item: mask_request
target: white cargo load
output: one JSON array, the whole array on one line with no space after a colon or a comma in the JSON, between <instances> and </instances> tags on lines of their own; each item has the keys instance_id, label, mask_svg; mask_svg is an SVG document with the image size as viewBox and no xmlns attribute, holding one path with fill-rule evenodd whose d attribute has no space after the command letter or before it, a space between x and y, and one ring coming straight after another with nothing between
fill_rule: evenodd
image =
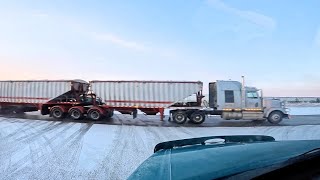
<instances>
[{"instance_id":1,"label":"white cargo load","mask_svg":"<svg viewBox=\"0 0 320 180\"><path fill-rule=\"evenodd\" d=\"M85 81L79 80L40 80L32 81L0 81L0 102L15 103L45 103L67 92L72 90L72 88L79 88L79 83L86 83Z\"/></svg>"},{"instance_id":2,"label":"white cargo load","mask_svg":"<svg viewBox=\"0 0 320 180\"><path fill-rule=\"evenodd\" d=\"M175 103L180 101L191 95L203 90L203 83L198 81L134 81L90 81L91 90L99 97L101 97L103 102L110 106L117 107L128 107L151 108L167 108Z\"/></svg>"}]
</instances>

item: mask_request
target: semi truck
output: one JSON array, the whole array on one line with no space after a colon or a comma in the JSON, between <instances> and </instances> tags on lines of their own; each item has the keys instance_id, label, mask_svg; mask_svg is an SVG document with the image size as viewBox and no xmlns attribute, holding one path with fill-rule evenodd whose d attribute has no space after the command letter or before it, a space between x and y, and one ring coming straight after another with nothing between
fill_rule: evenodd
<instances>
[{"instance_id":1,"label":"semi truck","mask_svg":"<svg viewBox=\"0 0 320 180\"><path fill-rule=\"evenodd\" d=\"M189 120L193 123L198 124L203 123L208 115L218 115L226 120L237 119L268 121L274 124L281 122L283 118L288 118L288 113L284 103L277 99L273 99L263 98L262 91L254 87L246 87L244 81L241 83L237 81L223 81L219 80L215 82L209 83L209 92L208 96L209 102L203 100L204 97L202 93L203 85L202 81L98 81L98 80L87 82L80 80L75 81L60 81L64 83L64 89L56 90L53 84L58 81L36 81L32 82L26 81L4 81L0 82L0 110L11 109L15 109L23 112L40 110L42 115L49 115L57 119L61 119L68 116L76 121L85 118L85 117L95 121L102 119L107 119L112 117L115 111L125 114L132 114L136 119L138 110L142 111L147 115L153 115L160 114L160 119L164 121L164 110L169 108L169 121L174 121L175 123L182 124ZM182 101L191 96L195 96L194 100ZM45 86L45 82L52 85Z\"/></svg>"},{"instance_id":2,"label":"semi truck","mask_svg":"<svg viewBox=\"0 0 320 180\"><path fill-rule=\"evenodd\" d=\"M288 109L286 107L284 102L279 99L273 98L264 98L262 90L255 87L245 87L244 78L242 83L235 81L224 81L218 80L218 81L209 83L209 92L208 96L209 102L206 101L202 102L202 107L199 101L197 107L172 107L170 111L170 118L177 123L181 124L185 123L189 119L192 123L200 124L204 122L207 115L220 115L225 120L247 120L262 121L267 120L273 124L278 124L285 118L289 118ZM184 104L190 104L190 102L184 100ZM202 98L203 96L197 97Z\"/></svg>"}]
</instances>

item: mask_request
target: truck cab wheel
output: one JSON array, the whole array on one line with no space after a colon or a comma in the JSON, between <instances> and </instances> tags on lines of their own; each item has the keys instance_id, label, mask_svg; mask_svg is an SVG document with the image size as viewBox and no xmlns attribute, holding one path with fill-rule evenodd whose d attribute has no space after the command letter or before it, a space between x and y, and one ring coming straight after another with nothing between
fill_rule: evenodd
<instances>
[{"instance_id":1,"label":"truck cab wheel","mask_svg":"<svg viewBox=\"0 0 320 180\"><path fill-rule=\"evenodd\" d=\"M58 107L55 107L51 109L51 113L50 113L53 118L58 119L63 119L65 116L65 114L62 109Z\"/></svg>"},{"instance_id":2,"label":"truck cab wheel","mask_svg":"<svg viewBox=\"0 0 320 180\"><path fill-rule=\"evenodd\" d=\"M175 123L176 122L178 124L184 124L186 122L187 118L187 117L186 113L185 113L181 111L177 111L179 112L175 112L173 115L173 119Z\"/></svg>"},{"instance_id":3,"label":"truck cab wheel","mask_svg":"<svg viewBox=\"0 0 320 180\"><path fill-rule=\"evenodd\" d=\"M70 117L74 120L79 120L83 118L83 114L80 109L76 108L72 109L69 111L69 113Z\"/></svg>"},{"instance_id":4,"label":"truck cab wheel","mask_svg":"<svg viewBox=\"0 0 320 180\"><path fill-rule=\"evenodd\" d=\"M94 110L90 110L88 113L88 117L92 120L96 121L101 119L103 115L102 115L98 109L92 109Z\"/></svg>"},{"instance_id":5,"label":"truck cab wheel","mask_svg":"<svg viewBox=\"0 0 320 180\"><path fill-rule=\"evenodd\" d=\"M277 124L281 122L283 118L283 113L279 111L275 111L271 113L270 114L268 117L268 121L272 124Z\"/></svg>"},{"instance_id":6,"label":"truck cab wheel","mask_svg":"<svg viewBox=\"0 0 320 180\"><path fill-rule=\"evenodd\" d=\"M196 124L200 124L204 122L205 120L205 114L204 114L200 112L195 112L191 114L190 119L192 123Z\"/></svg>"}]
</instances>

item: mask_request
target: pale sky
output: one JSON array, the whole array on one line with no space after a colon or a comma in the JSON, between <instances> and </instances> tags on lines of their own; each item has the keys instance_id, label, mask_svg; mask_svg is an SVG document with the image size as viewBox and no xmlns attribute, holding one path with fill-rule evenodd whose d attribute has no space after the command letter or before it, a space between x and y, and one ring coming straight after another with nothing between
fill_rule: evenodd
<instances>
[{"instance_id":1,"label":"pale sky","mask_svg":"<svg viewBox=\"0 0 320 180\"><path fill-rule=\"evenodd\" d=\"M320 96L320 23L320 1L316 0L301 1L283 0L163 0L122 0L118 1L104 0L58 0L54 1L38 0L0 0L0 59L1 65L0 80L33 79L68 79L103 80L195 80L203 81L206 85L209 81L221 80L241 80L241 75L245 75L248 85L262 88L266 96Z\"/></svg>"}]
</instances>

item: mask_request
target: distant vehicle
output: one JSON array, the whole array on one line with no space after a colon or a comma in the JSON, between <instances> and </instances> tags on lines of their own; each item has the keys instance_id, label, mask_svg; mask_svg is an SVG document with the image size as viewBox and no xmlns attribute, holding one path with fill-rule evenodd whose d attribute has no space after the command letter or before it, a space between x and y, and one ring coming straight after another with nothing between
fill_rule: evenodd
<instances>
[{"instance_id":1,"label":"distant vehicle","mask_svg":"<svg viewBox=\"0 0 320 180\"><path fill-rule=\"evenodd\" d=\"M320 167L319 163L320 157L320 140L275 141L274 137L266 136L246 135L248 136L213 136L164 142L155 146L153 155L146 160L129 176L128 180L170 179L174 180L179 179L236 179L236 180L247 179L320 179Z\"/></svg>"},{"instance_id":2,"label":"distant vehicle","mask_svg":"<svg viewBox=\"0 0 320 180\"><path fill-rule=\"evenodd\" d=\"M283 118L288 118L288 113L285 108L285 104L278 99L270 99L262 97L262 91L252 87L245 87L244 84L236 81L217 81L209 84L209 102L203 100L204 96L202 95L203 83L199 81L91 81L88 83L82 80L71 80L53 81L46 80L42 81L0 81L0 111L5 111L24 112L40 110L42 115L49 115L57 119L62 119L68 116L75 120L79 120L87 117L94 121L106 118L111 118L116 110L123 114L133 114L134 119L137 115L137 110L140 110L147 115L155 115L160 112L160 119L164 120L164 109L170 109L170 115L169 119L179 124L185 123L188 119L195 124L200 124L204 122L207 115L219 115L224 119L267 120L271 123L275 124L281 122ZM195 94L195 100L181 101Z\"/></svg>"}]
</instances>

